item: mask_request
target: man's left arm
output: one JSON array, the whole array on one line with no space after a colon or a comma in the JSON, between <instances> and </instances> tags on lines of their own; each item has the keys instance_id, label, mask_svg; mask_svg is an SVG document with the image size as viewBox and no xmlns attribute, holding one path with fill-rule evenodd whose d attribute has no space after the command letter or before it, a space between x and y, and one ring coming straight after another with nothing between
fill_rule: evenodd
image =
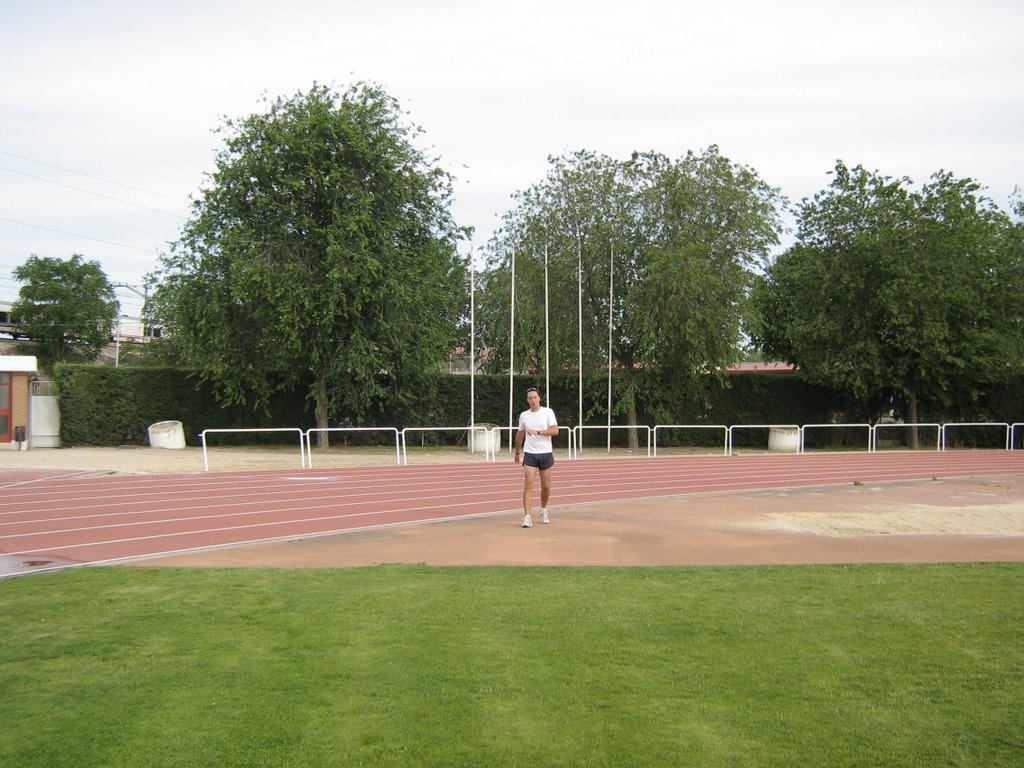
<instances>
[{"instance_id":1,"label":"man's left arm","mask_svg":"<svg viewBox=\"0 0 1024 768\"><path fill-rule=\"evenodd\" d=\"M553 437L557 436L560 430L553 413L551 413L548 427L538 432L538 434Z\"/></svg>"}]
</instances>

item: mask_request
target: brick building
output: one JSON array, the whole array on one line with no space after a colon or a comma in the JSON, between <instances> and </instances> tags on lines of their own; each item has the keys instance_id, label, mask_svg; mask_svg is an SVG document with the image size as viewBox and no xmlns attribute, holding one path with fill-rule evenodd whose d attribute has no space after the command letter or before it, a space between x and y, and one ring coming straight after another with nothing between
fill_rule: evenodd
<instances>
[{"instance_id":1,"label":"brick building","mask_svg":"<svg viewBox=\"0 0 1024 768\"><path fill-rule=\"evenodd\" d=\"M30 389L32 380L37 372L37 362L35 356L20 356L6 355L0 357L0 448L23 449L27 447L30 433Z\"/></svg>"}]
</instances>

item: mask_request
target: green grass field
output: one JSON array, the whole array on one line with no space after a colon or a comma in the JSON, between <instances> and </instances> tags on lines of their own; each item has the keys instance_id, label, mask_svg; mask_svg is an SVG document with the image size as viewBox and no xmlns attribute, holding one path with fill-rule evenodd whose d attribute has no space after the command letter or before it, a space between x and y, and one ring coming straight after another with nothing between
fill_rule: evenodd
<instances>
[{"instance_id":1,"label":"green grass field","mask_svg":"<svg viewBox=\"0 0 1024 768\"><path fill-rule=\"evenodd\" d=\"M93 766L531 766L1024 766L1024 563L919 566L675 568L473 568L387 567L341 570L197 570L94 568L0 580L0 766Z\"/></svg>"}]
</instances>

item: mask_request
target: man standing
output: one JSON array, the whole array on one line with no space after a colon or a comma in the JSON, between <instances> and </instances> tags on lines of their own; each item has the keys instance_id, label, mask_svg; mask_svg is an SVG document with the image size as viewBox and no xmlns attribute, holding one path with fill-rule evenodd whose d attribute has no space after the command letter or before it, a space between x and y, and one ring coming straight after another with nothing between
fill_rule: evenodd
<instances>
[{"instance_id":1,"label":"man standing","mask_svg":"<svg viewBox=\"0 0 1024 768\"><path fill-rule=\"evenodd\" d=\"M519 463L523 452L522 463L524 470L524 487L523 496L524 516L522 522L524 528L532 527L533 522L531 514L533 494L533 486L536 473L540 474L541 490L540 523L549 524L547 508L551 487L551 469L554 463L553 447L551 438L560 432L555 415L552 409L542 406L539 391L536 387L529 387L525 393L529 409L520 413L518 430L515 439L515 462Z\"/></svg>"}]
</instances>

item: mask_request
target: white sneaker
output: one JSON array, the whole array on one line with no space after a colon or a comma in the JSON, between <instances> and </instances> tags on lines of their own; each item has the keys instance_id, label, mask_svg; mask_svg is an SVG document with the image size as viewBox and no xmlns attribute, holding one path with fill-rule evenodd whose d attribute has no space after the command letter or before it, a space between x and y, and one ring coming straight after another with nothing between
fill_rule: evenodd
<instances>
[{"instance_id":1,"label":"white sneaker","mask_svg":"<svg viewBox=\"0 0 1024 768\"><path fill-rule=\"evenodd\" d=\"M532 518L530 514L526 514L523 518L522 523L522 528L528 528L533 526Z\"/></svg>"},{"instance_id":2,"label":"white sneaker","mask_svg":"<svg viewBox=\"0 0 1024 768\"><path fill-rule=\"evenodd\" d=\"M547 510L542 508L540 511L540 517L539 522L542 524L549 524L550 521L548 515Z\"/></svg>"}]
</instances>

